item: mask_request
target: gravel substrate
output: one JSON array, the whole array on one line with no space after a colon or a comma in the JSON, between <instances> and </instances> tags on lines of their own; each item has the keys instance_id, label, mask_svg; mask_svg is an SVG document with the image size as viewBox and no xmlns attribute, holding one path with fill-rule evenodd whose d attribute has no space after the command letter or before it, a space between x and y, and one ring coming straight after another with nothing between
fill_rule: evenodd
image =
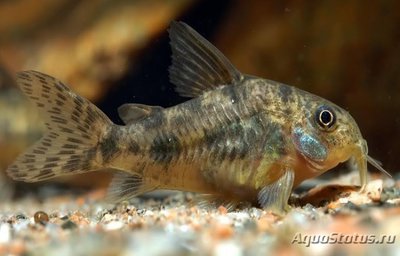
<instances>
[{"instance_id":1,"label":"gravel substrate","mask_svg":"<svg viewBox=\"0 0 400 256\"><path fill-rule=\"evenodd\" d=\"M282 255L399 255L400 223L400 183L392 180L373 180L364 193L358 193L355 186L324 185L292 198L292 209L284 216L278 216L259 208L251 207L229 211L224 206L201 208L196 204L195 195L190 193L176 193L163 199L137 198L117 205L107 204L103 202L104 190L98 190L78 195L72 192L53 193L49 196L30 195L12 201L4 199L0 207L0 254L23 255L259 255L275 254Z\"/></svg>"}]
</instances>

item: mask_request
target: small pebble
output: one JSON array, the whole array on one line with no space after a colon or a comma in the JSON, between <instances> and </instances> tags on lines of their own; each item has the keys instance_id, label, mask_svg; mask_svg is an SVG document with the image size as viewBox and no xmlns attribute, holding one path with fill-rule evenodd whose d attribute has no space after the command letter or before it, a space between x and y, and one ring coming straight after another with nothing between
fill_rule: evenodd
<instances>
[{"instance_id":1,"label":"small pebble","mask_svg":"<svg viewBox=\"0 0 400 256\"><path fill-rule=\"evenodd\" d=\"M233 222L232 218L229 217L225 215L221 215L219 216L218 216L215 218L218 223L221 224L229 225L233 223Z\"/></svg>"},{"instance_id":2,"label":"small pebble","mask_svg":"<svg viewBox=\"0 0 400 256\"><path fill-rule=\"evenodd\" d=\"M368 198L372 200L374 202L379 202L381 197L381 195L383 188L383 181L379 179L378 180L374 180L369 182L366 187L367 194Z\"/></svg>"},{"instance_id":3,"label":"small pebble","mask_svg":"<svg viewBox=\"0 0 400 256\"><path fill-rule=\"evenodd\" d=\"M59 218L62 220L68 220L69 219L68 215L65 215Z\"/></svg>"},{"instance_id":4,"label":"small pebble","mask_svg":"<svg viewBox=\"0 0 400 256\"><path fill-rule=\"evenodd\" d=\"M250 216L252 216L254 218L260 218L262 216L263 212L262 210L258 208L252 207L249 211Z\"/></svg>"},{"instance_id":5,"label":"small pebble","mask_svg":"<svg viewBox=\"0 0 400 256\"><path fill-rule=\"evenodd\" d=\"M19 220L18 222L13 225L13 229L15 232L19 232L26 229L30 224L31 224L29 219L22 219L24 220Z\"/></svg>"},{"instance_id":6,"label":"small pebble","mask_svg":"<svg viewBox=\"0 0 400 256\"><path fill-rule=\"evenodd\" d=\"M215 238L220 239L227 239L233 236L234 232L232 226L224 224L217 224L214 229L214 232Z\"/></svg>"},{"instance_id":7,"label":"small pebble","mask_svg":"<svg viewBox=\"0 0 400 256\"><path fill-rule=\"evenodd\" d=\"M73 221L69 220L68 220L64 222L61 226L62 229L74 229L78 227Z\"/></svg>"},{"instance_id":8,"label":"small pebble","mask_svg":"<svg viewBox=\"0 0 400 256\"><path fill-rule=\"evenodd\" d=\"M11 238L11 228L9 224L8 223L4 223L0 225L0 243L4 243L5 244L9 242Z\"/></svg>"},{"instance_id":9,"label":"small pebble","mask_svg":"<svg viewBox=\"0 0 400 256\"><path fill-rule=\"evenodd\" d=\"M115 214L112 214L108 213L104 215L102 219L102 222L107 223L112 221L116 218Z\"/></svg>"},{"instance_id":10,"label":"small pebble","mask_svg":"<svg viewBox=\"0 0 400 256\"><path fill-rule=\"evenodd\" d=\"M249 214L246 212L233 212L226 214L231 218L238 221L244 221L250 218Z\"/></svg>"},{"instance_id":11,"label":"small pebble","mask_svg":"<svg viewBox=\"0 0 400 256\"><path fill-rule=\"evenodd\" d=\"M26 251L26 247L23 240L16 240L11 243L9 247L9 251L10 255L24 255L24 254Z\"/></svg>"},{"instance_id":12,"label":"small pebble","mask_svg":"<svg viewBox=\"0 0 400 256\"><path fill-rule=\"evenodd\" d=\"M218 207L218 211L219 213L224 215L227 214L228 211L227 208L221 205L221 206Z\"/></svg>"},{"instance_id":13,"label":"small pebble","mask_svg":"<svg viewBox=\"0 0 400 256\"><path fill-rule=\"evenodd\" d=\"M110 222L105 225L104 224L104 229L107 230L116 230L121 229L124 225L124 223L120 221L112 221Z\"/></svg>"},{"instance_id":14,"label":"small pebble","mask_svg":"<svg viewBox=\"0 0 400 256\"><path fill-rule=\"evenodd\" d=\"M272 229L272 225L274 222L275 221L268 216L270 215L266 215L266 216L260 218L257 222L258 229L263 232L268 231Z\"/></svg>"},{"instance_id":15,"label":"small pebble","mask_svg":"<svg viewBox=\"0 0 400 256\"><path fill-rule=\"evenodd\" d=\"M219 256L223 256L227 255L234 256L238 256L243 255L243 252L241 248L236 244L232 242L223 242L225 243L221 243L215 247L214 255Z\"/></svg>"},{"instance_id":16,"label":"small pebble","mask_svg":"<svg viewBox=\"0 0 400 256\"><path fill-rule=\"evenodd\" d=\"M39 211L34 214L34 219L35 223L39 223L43 225L44 225L49 221L49 217L48 214L42 211Z\"/></svg>"},{"instance_id":17,"label":"small pebble","mask_svg":"<svg viewBox=\"0 0 400 256\"><path fill-rule=\"evenodd\" d=\"M28 218L23 214L17 214L16 217L17 220L25 220Z\"/></svg>"}]
</instances>

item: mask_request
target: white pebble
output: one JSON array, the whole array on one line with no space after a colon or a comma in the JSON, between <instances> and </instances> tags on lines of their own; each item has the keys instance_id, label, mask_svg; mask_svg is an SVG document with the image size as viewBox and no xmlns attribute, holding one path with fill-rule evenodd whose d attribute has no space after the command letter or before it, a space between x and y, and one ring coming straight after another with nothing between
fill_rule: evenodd
<instances>
[{"instance_id":1,"label":"white pebble","mask_svg":"<svg viewBox=\"0 0 400 256\"><path fill-rule=\"evenodd\" d=\"M174 224L170 222L168 222L165 227L165 230L168 234L168 232L170 233L175 232L176 228L175 224Z\"/></svg>"},{"instance_id":2,"label":"white pebble","mask_svg":"<svg viewBox=\"0 0 400 256\"><path fill-rule=\"evenodd\" d=\"M184 233L186 233L192 231L191 227L188 225L181 225L180 227L179 225L179 230Z\"/></svg>"},{"instance_id":3,"label":"white pebble","mask_svg":"<svg viewBox=\"0 0 400 256\"><path fill-rule=\"evenodd\" d=\"M250 216L249 215L247 212L230 212L232 213L228 213L227 215L232 218L239 221L243 221L249 219Z\"/></svg>"},{"instance_id":4,"label":"white pebble","mask_svg":"<svg viewBox=\"0 0 400 256\"><path fill-rule=\"evenodd\" d=\"M0 243L8 243L10 241L11 237L11 228L9 224L5 223L4 223L0 225Z\"/></svg>"},{"instance_id":5,"label":"white pebble","mask_svg":"<svg viewBox=\"0 0 400 256\"><path fill-rule=\"evenodd\" d=\"M112 221L108 223L103 227L107 230L116 230L121 229L124 225L124 223L119 221Z\"/></svg>"},{"instance_id":6,"label":"white pebble","mask_svg":"<svg viewBox=\"0 0 400 256\"><path fill-rule=\"evenodd\" d=\"M105 214L102 219L102 220L104 223L111 222L115 220L116 216L112 214Z\"/></svg>"},{"instance_id":7,"label":"white pebble","mask_svg":"<svg viewBox=\"0 0 400 256\"><path fill-rule=\"evenodd\" d=\"M243 255L243 252L239 246L233 242L224 242L217 245L214 252L214 255L219 256L224 256L228 255L233 256L239 256Z\"/></svg>"},{"instance_id":8,"label":"white pebble","mask_svg":"<svg viewBox=\"0 0 400 256\"><path fill-rule=\"evenodd\" d=\"M28 225L30 224L30 220L28 219L24 219L26 220L21 220L17 222L13 225L14 231L17 233L23 230L27 229Z\"/></svg>"},{"instance_id":9,"label":"white pebble","mask_svg":"<svg viewBox=\"0 0 400 256\"><path fill-rule=\"evenodd\" d=\"M250 210L249 214L253 217L257 219L261 217L263 213L264 212L260 209L254 207L253 206Z\"/></svg>"},{"instance_id":10,"label":"white pebble","mask_svg":"<svg viewBox=\"0 0 400 256\"><path fill-rule=\"evenodd\" d=\"M142 215L144 216L149 217L155 216L154 215L153 211L149 210L145 211L146 212Z\"/></svg>"},{"instance_id":11,"label":"white pebble","mask_svg":"<svg viewBox=\"0 0 400 256\"><path fill-rule=\"evenodd\" d=\"M229 225L232 224L232 219L226 216L217 216L216 220L219 222L217 223Z\"/></svg>"},{"instance_id":12,"label":"white pebble","mask_svg":"<svg viewBox=\"0 0 400 256\"><path fill-rule=\"evenodd\" d=\"M304 212L293 211L292 215L291 216L292 220L296 223L301 225L302 224L307 222L307 218L305 214L304 213Z\"/></svg>"}]
</instances>

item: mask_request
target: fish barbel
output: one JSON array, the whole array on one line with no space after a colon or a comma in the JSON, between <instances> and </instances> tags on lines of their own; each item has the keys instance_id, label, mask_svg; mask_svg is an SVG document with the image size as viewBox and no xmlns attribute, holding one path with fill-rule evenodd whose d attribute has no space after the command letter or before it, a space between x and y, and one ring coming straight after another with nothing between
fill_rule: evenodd
<instances>
[{"instance_id":1,"label":"fish barbel","mask_svg":"<svg viewBox=\"0 0 400 256\"><path fill-rule=\"evenodd\" d=\"M273 81L243 74L238 71L218 49L183 22L173 22L169 30L172 50L172 64L169 70L171 81L180 95L193 99L169 108L131 103L122 105L118 110L124 126L113 124L108 117L93 104L73 92L65 85L53 77L34 71L18 72L17 81L22 90L36 105L43 114L47 130L42 138L22 155L6 170L13 179L28 182L35 182L63 175L84 173L109 167L116 172L109 189L109 197L116 201L126 200L140 194L158 189L165 189L189 191L212 195L227 202L254 202L267 209L282 211L288 208L288 199L293 188L305 180L319 175L341 163L350 160L359 171L362 188L367 184L367 161L385 173L379 163L368 156L367 145L356 123L348 112L329 101L297 88Z\"/></svg>"}]
</instances>

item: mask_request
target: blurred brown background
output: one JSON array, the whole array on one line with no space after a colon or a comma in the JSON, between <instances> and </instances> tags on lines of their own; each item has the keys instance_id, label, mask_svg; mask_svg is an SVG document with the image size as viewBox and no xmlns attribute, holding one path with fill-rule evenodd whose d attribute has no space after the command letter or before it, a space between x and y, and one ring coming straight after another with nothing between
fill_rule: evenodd
<instances>
[{"instance_id":1,"label":"blurred brown background","mask_svg":"<svg viewBox=\"0 0 400 256\"><path fill-rule=\"evenodd\" d=\"M15 156L40 136L41 126L37 114L14 87L12 76L17 70L34 69L54 76L66 82L77 92L93 101L116 122L121 122L116 114L116 107L126 102L171 106L186 100L176 95L168 81L167 69L170 62L170 53L166 29L171 20L183 20L215 44L241 71L299 87L324 97L349 110L357 121L370 149L370 155L382 161L386 169L394 175L400 168L400 78L400 3L396 1L265 1L258 0L240 1L198 1L180 0L158 1L80 1L23 0L0 2L0 95L0 169L5 169ZM104 179L81 178L73 180L85 183L107 183Z\"/></svg>"}]
</instances>

